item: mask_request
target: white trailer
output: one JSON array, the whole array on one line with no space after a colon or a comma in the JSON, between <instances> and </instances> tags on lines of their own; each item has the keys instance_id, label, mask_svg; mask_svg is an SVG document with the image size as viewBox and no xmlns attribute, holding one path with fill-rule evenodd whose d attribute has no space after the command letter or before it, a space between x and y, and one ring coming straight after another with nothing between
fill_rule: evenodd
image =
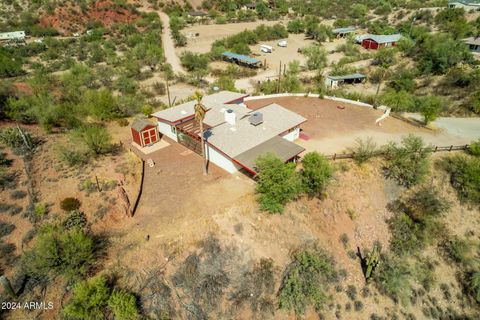
<instances>
[{"instance_id":1,"label":"white trailer","mask_svg":"<svg viewBox=\"0 0 480 320\"><path fill-rule=\"evenodd\" d=\"M273 51L273 47L268 45L262 44L260 47L262 52L268 53L272 53Z\"/></svg>"}]
</instances>

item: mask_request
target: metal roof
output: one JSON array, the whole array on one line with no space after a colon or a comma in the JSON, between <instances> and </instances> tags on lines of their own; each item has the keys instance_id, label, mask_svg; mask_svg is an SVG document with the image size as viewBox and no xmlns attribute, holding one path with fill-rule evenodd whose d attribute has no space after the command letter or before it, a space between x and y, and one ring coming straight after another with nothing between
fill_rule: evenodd
<instances>
[{"instance_id":1,"label":"metal roof","mask_svg":"<svg viewBox=\"0 0 480 320\"><path fill-rule=\"evenodd\" d=\"M356 28L354 27L345 27L341 28L336 28L331 31L335 34L346 33L356 32Z\"/></svg>"},{"instance_id":2,"label":"metal roof","mask_svg":"<svg viewBox=\"0 0 480 320\"><path fill-rule=\"evenodd\" d=\"M226 51L222 53L222 55L228 58L236 59L243 62L251 64L255 64L260 62L260 60L244 55L242 55L227 51Z\"/></svg>"},{"instance_id":3,"label":"metal roof","mask_svg":"<svg viewBox=\"0 0 480 320\"><path fill-rule=\"evenodd\" d=\"M156 124L152 123L146 119L135 119L131 126L131 128L138 132L142 131L145 127L150 126L156 126L154 125Z\"/></svg>"},{"instance_id":4,"label":"metal roof","mask_svg":"<svg viewBox=\"0 0 480 320\"><path fill-rule=\"evenodd\" d=\"M369 39L373 40L379 44L389 43L394 42L398 42L402 37L402 35L400 34L384 35L378 35L368 34L363 36L362 40L359 41L361 42L364 40Z\"/></svg>"},{"instance_id":5,"label":"metal roof","mask_svg":"<svg viewBox=\"0 0 480 320\"><path fill-rule=\"evenodd\" d=\"M257 172L256 161L258 157L267 153L272 153L284 162L291 159L299 154L306 149L279 136L276 136L271 139L264 142L242 153L234 158L235 161L255 172Z\"/></svg>"},{"instance_id":6,"label":"metal roof","mask_svg":"<svg viewBox=\"0 0 480 320\"><path fill-rule=\"evenodd\" d=\"M467 44L474 45L480 45L480 36L476 36L478 37L470 37L462 40Z\"/></svg>"},{"instance_id":7,"label":"metal roof","mask_svg":"<svg viewBox=\"0 0 480 320\"><path fill-rule=\"evenodd\" d=\"M480 0L451 0L447 3L451 4L456 3L460 3L465 5L469 5L480 6Z\"/></svg>"},{"instance_id":8,"label":"metal roof","mask_svg":"<svg viewBox=\"0 0 480 320\"><path fill-rule=\"evenodd\" d=\"M256 126L252 125L248 119L250 114L242 116L237 115L235 125L231 125L227 123L223 123L210 129L206 134L208 143L212 145L230 157L234 158L243 153L297 126L306 121L305 118L277 104L271 104L251 112L260 112L263 116L263 122Z\"/></svg>"},{"instance_id":9,"label":"metal roof","mask_svg":"<svg viewBox=\"0 0 480 320\"><path fill-rule=\"evenodd\" d=\"M223 122L223 113L220 115L221 108L235 108L240 110L241 106L237 106L229 103L233 101L249 96L247 94L227 91L222 91L211 95L204 96L201 103L209 110L206 114L204 121L207 125L214 126L222 122ZM194 116L194 107L197 101L193 100L176 106L153 113L152 116L156 117L162 120L165 120L172 123ZM243 109L246 109L245 112L249 112L244 106Z\"/></svg>"},{"instance_id":10,"label":"metal roof","mask_svg":"<svg viewBox=\"0 0 480 320\"><path fill-rule=\"evenodd\" d=\"M365 75L358 73L355 73L351 74L336 76L328 76L326 77L332 80L344 80L361 79L366 78L366 75Z\"/></svg>"},{"instance_id":11,"label":"metal roof","mask_svg":"<svg viewBox=\"0 0 480 320\"><path fill-rule=\"evenodd\" d=\"M24 31L17 31L13 32L10 32L0 33L0 40L17 40L24 39L26 35Z\"/></svg>"}]
</instances>

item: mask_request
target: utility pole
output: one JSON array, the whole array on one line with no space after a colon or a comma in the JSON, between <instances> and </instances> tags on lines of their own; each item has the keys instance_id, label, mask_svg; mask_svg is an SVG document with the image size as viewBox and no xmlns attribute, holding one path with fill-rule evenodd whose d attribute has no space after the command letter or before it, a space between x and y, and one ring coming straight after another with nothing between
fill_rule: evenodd
<instances>
[{"instance_id":1,"label":"utility pole","mask_svg":"<svg viewBox=\"0 0 480 320\"><path fill-rule=\"evenodd\" d=\"M412 29L413 29L413 25L416 20L416 16L414 16L412 20L411 25L409 32L409 37L411 37Z\"/></svg>"},{"instance_id":2,"label":"utility pole","mask_svg":"<svg viewBox=\"0 0 480 320\"><path fill-rule=\"evenodd\" d=\"M281 86L281 82L282 68L282 62L280 61L279 67L279 71L278 82L277 93L280 93Z\"/></svg>"},{"instance_id":3,"label":"utility pole","mask_svg":"<svg viewBox=\"0 0 480 320\"><path fill-rule=\"evenodd\" d=\"M166 78L166 87L168 99L169 108L171 108L172 107L169 88L168 75Z\"/></svg>"}]
</instances>

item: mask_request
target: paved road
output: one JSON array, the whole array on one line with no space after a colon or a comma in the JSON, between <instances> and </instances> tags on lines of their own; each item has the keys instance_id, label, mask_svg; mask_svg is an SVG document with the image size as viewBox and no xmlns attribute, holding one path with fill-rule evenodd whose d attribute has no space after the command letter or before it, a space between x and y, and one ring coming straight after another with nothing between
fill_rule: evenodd
<instances>
[{"instance_id":1,"label":"paved road","mask_svg":"<svg viewBox=\"0 0 480 320\"><path fill-rule=\"evenodd\" d=\"M177 74L178 73L185 73L185 71L181 65L178 57L175 52L175 47L170 28L168 15L162 11L157 11L163 23L162 37L162 43L166 60L172 67L173 72Z\"/></svg>"},{"instance_id":2,"label":"paved road","mask_svg":"<svg viewBox=\"0 0 480 320\"><path fill-rule=\"evenodd\" d=\"M468 118L441 117L433 121L433 125L448 134L454 136L472 140L480 139L480 118L476 117ZM406 116L419 120L422 120L423 118L420 114L414 113L407 113Z\"/></svg>"}]
</instances>

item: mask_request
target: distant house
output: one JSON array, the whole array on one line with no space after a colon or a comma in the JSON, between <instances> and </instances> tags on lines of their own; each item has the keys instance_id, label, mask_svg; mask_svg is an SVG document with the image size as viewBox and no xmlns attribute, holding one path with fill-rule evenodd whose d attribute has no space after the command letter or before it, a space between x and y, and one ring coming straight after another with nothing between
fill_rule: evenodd
<instances>
[{"instance_id":1,"label":"distant house","mask_svg":"<svg viewBox=\"0 0 480 320\"><path fill-rule=\"evenodd\" d=\"M337 28L332 30L333 34L338 38L341 38L347 36L348 34L355 33L356 29L355 27L345 27L343 28Z\"/></svg>"},{"instance_id":2,"label":"distant house","mask_svg":"<svg viewBox=\"0 0 480 320\"><path fill-rule=\"evenodd\" d=\"M462 8L466 11L475 10L480 10L480 0L450 0L448 4L448 7L451 8Z\"/></svg>"},{"instance_id":3,"label":"distant house","mask_svg":"<svg viewBox=\"0 0 480 320\"><path fill-rule=\"evenodd\" d=\"M246 9L255 10L256 8L256 3L248 3L244 5L243 8L245 11Z\"/></svg>"},{"instance_id":4,"label":"distant house","mask_svg":"<svg viewBox=\"0 0 480 320\"><path fill-rule=\"evenodd\" d=\"M253 68L257 68L261 67L261 61L255 58L226 51L222 53L222 58L226 61Z\"/></svg>"},{"instance_id":5,"label":"distant house","mask_svg":"<svg viewBox=\"0 0 480 320\"><path fill-rule=\"evenodd\" d=\"M149 121L145 119L136 119L131 126L131 131L132 139L135 143L141 147L149 146L159 141L158 129L156 124Z\"/></svg>"},{"instance_id":6,"label":"distant house","mask_svg":"<svg viewBox=\"0 0 480 320\"><path fill-rule=\"evenodd\" d=\"M190 11L189 14L189 16L197 19L200 19L205 17L209 15L208 14L204 12L200 11Z\"/></svg>"},{"instance_id":7,"label":"distant house","mask_svg":"<svg viewBox=\"0 0 480 320\"><path fill-rule=\"evenodd\" d=\"M480 36L475 36L477 37L470 37L463 40L467 45L470 51L480 53Z\"/></svg>"},{"instance_id":8,"label":"distant house","mask_svg":"<svg viewBox=\"0 0 480 320\"><path fill-rule=\"evenodd\" d=\"M25 43L26 35L24 31L16 31L14 32L10 32L0 33L0 43L5 44L23 44Z\"/></svg>"},{"instance_id":9,"label":"distant house","mask_svg":"<svg viewBox=\"0 0 480 320\"><path fill-rule=\"evenodd\" d=\"M241 93L222 91L202 98L202 103L207 109L204 121L205 153L208 161L231 173L244 170L253 174L257 173L255 161L260 155L271 152L285 162L294 160L306 149L292 142L300 137L300 126L307 119L277 104L271 104L255 110L250 109L242 102L247 95ZM201 132L198 124L194 118L194 106L197 101L192 101L151 114L158 120L159 132L165 135L197 153L201 153Z\"/></svg>"},{"instance_id":10,"label":"distant house","mask_svg":"<svg viewBox=\"0 0 480 320\"><path fill-rule=\"evenodd\" d=\"M365 49L375 49L373 50L380 49L386 47L396 46L397 42L403 37L399 34L387 35L379 35L367 34L365 35L357 36L356 41L362 44Z\"/></svg>"},{"instance_id":11,"label":"distant house","mask_svg":"<svg viewBox=\"0 0 480 320\"><path fill-rule=\"evenodd\" d=\"M353 73L355 74L350 74L339 76L330 76L330 75L325 78L325 82L326 86L332 88L336 88L341 85L345 83L350 84L359 83L363 82L366 78L366 76L362 74L358 73Z\"/></svg>"}]
</instances>

